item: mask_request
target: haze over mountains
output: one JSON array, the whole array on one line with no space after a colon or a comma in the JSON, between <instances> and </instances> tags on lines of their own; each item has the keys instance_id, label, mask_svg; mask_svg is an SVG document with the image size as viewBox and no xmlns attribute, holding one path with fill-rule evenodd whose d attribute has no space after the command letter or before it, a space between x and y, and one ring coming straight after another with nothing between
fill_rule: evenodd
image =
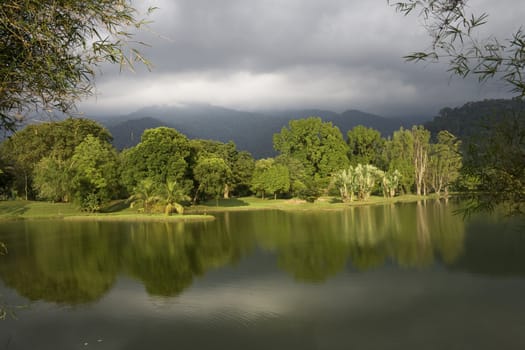
<instances>
[{"instance_id":1,"label":"haze over mountains","mask_svg":"<svg viewBox=\"0 0 525 350\"><path fill-rule=\"evenodd\" d=\"M145 129L165 126L174 128L191 138L208 139L224 142L233 141L239 150L249 151L256 159L275 155L272 144L273 134L279 132L290 120L316 116L337 126L346 137L346 132L359 124L379 130L384 137L390 135L401 126L409 128L414 124L422 124L430 120L430 117L387 118L357 110L348 110L342 113L325 110L317 110L313 109L280 111L248 112L207 105L192 105L188 106L155 106L144 108L126 115L107 117L92 117L106 126L114 137L114 145L119 149L127 148L139 143L141 134Z\"/></svg>"}]
</instances>

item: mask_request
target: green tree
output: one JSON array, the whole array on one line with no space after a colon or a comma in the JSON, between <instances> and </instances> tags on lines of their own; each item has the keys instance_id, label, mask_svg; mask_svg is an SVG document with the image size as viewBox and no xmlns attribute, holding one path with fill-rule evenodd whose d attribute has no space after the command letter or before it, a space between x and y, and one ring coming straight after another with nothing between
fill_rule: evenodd
<instances>
[{"instance_id":1,"label":"green tree","mask_svg":"<svg viewBox=\"0 0 525 350\"><path fill-rule=\"evenodd\" d=\"M146 178L141 180L133 190L133 193L129 200L133 208L136 205L142 205L142 210L146 213L151 213L154 205L160 199L157 193L158 188L156 183L152 179Z\"/></svg>"},{"instance_id":2,"label":"green tree","mask_svg":"<svg viewBox=\"0 0 525 350\"><path fill-rule=\"evenodd\" d=\"M323 122L319 117L312 117L304 119L290 121L288 127L283 127L280 133L274 134L273 141L274 147L282 156L293 158L301 162L304 168L305 176L305 184L308 189L308 182L313 186L327 186L333 173L342 168L348 165L347 151L348 149L346 144L339 129L328 122Z\"/></svg>"},{"instance_id":3,"label":"green tree","mask_svg":"<svg viewBox=\"0 0 525 350\"><path fill-rule=\"evenodd\" d=\"M465 208L467 213L478 210L492 210L501 204L507 205L509 214L524 214L525 208L525 118L519 113L515 115L500 115L500 122L488 128L476 138L469 141L469 145L464 157L464 166L463 170L464 176L478 179L476 190L482 194L474 197L470 205Z\"/></svg>"},{"instance_id":4,"label":"green tree","mask_svg":"<svg viewBox=\"0 0 525 350\"><path fill-rule=\"evenodd\" d=\"M379 165L382 151L384 147L385 141L381 136L380 132L372 128L370 128L360 125L359 125L347 132L347 141L349 149L348 157L352 165L363 164L371 164L377 166Z\"/></svg>"},{"instance_id":5,"label":"green tree","mask_svg":"<svg viewBox=\"0 0 525 350\"><path fill-rule=\"evenodd\" d=\"M413 126L412 130L411 130L413 138L413 154L414 174L416 190L416 195L427 194L427 188L425 180L428 164L428 154L430 146L430 132L422 126Z\"/></svg>"},{"instance_id":6,"label":"green tree","mask_svg":"<svg viewBox=\"0 0 525 350\"><path fill-rule=\"evenodd\" d=\"M275 160L270 158L270 159L257 160L252 182L252 187L255 192L260 192L263 199L266 193L273 194L276 200L278 193L288 192L290 188L290 180L289 171L287 167L281 164L276 163Z\"/></svg>"},{"instance_id":7,"label":"green tree","mask_svg":"<svg viewBox=\"0 0 525 350\"><path fill-rule=\"evenodd\" d=\"M398 170L401 175L400 183L403 193L410 193L412 187L415 179L415 173L413 160L414 154L414 146L413 134L408 130L401 128L394 132L391 140L387 141L385 148L386 158L388 165L388 170L391 171Z\"/></svg>"},{"instance_id":8,"label":"green tree","mask_svg":"<svg viewBox=\"0 0 525 350\"><path fill-rule=\"evenodd\" d=\"M166 205L165 210L165 214L168 215L175 209L177 213L182 214L184 213L184 206L180 203L190 199L186 194L184 188L176 181L172 180L167 182L162 188L160 195Z\"/></svg>"},{"instance_id":9,"label":"green tree","mask_svg":"<svg viewBox=\"0 0 525 350\"><path fill-rule=\"evenodd\" d=\"M263 200L265 198L266 186L266 174L269 170L275 163L275 159L271 158L266 158L255 161L255 165L253 175L252 174L251 188L256 194L260 193Z\"/></svg>"},{"instance_id":10,"label":"green tree","mask_svg":"<svg viewBox=\"0 0 525 350\"><path fill-rule=\"evenodd\" d=\"M461 143L456 137L446 130L441 130L437 136L437 143L431 145L430 151L428 175L430 184L435 192L439 195L443 189L445 196L448 196L449 187L453 182L457 180L460 174L460 170L462 165L462 156L460 152Z\"/></svg>"},{"instance_id":11,"label":"green tree","mask_svg":"<svg viewBox=\"0 0 525 350\"><path fill-rule=\"evenodd\" d=\"M74 196L84 209L91 211L99 211L100 205L110 200L118 191L118 173L117 156L115 151L110 144L105 143L89 134L82 143L76 147L74 154L71 160L71 172L73 176Z\"/></svg>"},{"instance_id":12,"label":"green tree","mask_svg":"<svg viewBox=\"0 0 525 350\"><path fill-rule=\"evenodd\" d=\"M525 33L521 27L503 40L491 34L480 36L479 28L487 22L488 14L484 12L478 15L471 12L467 0L458 1L442 0L410 0L394 2L397 10L406 15L418 10L431 39L431 47L425 51L413 53L405 57L410 61L422 61L448 59L449 72L460 77L477 76L480 82L496 79L505 82L521 101L525 96L525 54ZM488 138L483 141L481 148L486 152L479 155L472 154L473 164L465 177L479 179L479 188L486 194L482 197L477 197L467 211L473 210L492 209L498 204L508 203L513 213L521 213L525 196L523 192L525 177L514 164L523 164L523 142L525 131L522 123L514 123L515 130L507 130L509 116L505 110L500 116L503 120L500 126L492 130L502 134L489 133ZM503 148L510 151L504 155L505 162L495 156L496 152ZM513 140L514 144L509 144L509 136ZM470 149L479 148L475 143Z\"/></svg>"},{"instance_id":13,"label":"green tree","mask_svg":"<svg viewBox=\"0 0 525 350\"><path fill-rule=\"evenodd\" d=\"M190 143L187 137L174 129L166 127L160 127L145 130L141 138L141 142L135 146L123 152L121 156L121 172L122 182L131 194L134 188L144 179L150 179L158 189L169 181L177 181L185 190L187 194L192 186L189 174L188 162L190 155Z\"/></svg>"},{"instance_id":14,"label":"green tree","mask_svg":"<svg viewBox=\"0 0 525 350\"><path fill-rule=\"evenodd\" d=\"M33 185L37 193L38 198L58 202L69 202L71 198L72 182L71 161L52 156L48 156L43 158L36 164L33 175L34 175L34 183Z\"/></svg>"},{"instance_id":15,"label":"green tree","mask_svg":"<svg viewBox=\"0 0 525 350\"><path fill-rule=\"evenodd\" d=\"M254 160L250 153L243 151L238 151L234 142L223 143L218 141L197 139L199 140L190 140L192 151L193 162L189 161L192 168L200 158L217 157L223 159L231 170L231 177L226 180L223 196L228 199L232 193L237 195L241 194L245 194L249 191L251 178L254 167Z\"/></svg>"},{"instance_id":16,"label":"green tree","mask_svg":"<svg viewBox=\"0 0 525 350\"><path fill-rule=\"evenodd\" d=\"M231 176L231 170L222 158L214 157L204 158L200 159L194 169L193 168L195 179L199 182L196 198L200 192L211 196L216 199L216 203L218 206L218 199L223 195L224 187L227 181Z\"/></svg>"},{"instance_id":17,"label":"green tree","mask_svg":"<svg viewBox=\"0 0 525 350\"><path fill-rule=\"evenodd\" d=\"M299 197L304 197L305 192L307 189L306 184L308 181L303 163L299 160L290 156L280 155L275 158L275 162L282 165L287 167L290 179L290 192L292 196Z\"/></svg>"},{"instance_id":18,"label":"green tree","mask_svg":"<svg viewBox=\"0 0 525 350\"><path fill-rule=\"evenodd\" d=\"M69 0L60 1L16 0L3 0L0 5L0 129L13 129L25 113L36 110L58 109L64 112L71 111L78 100L92 93L95 74L97 67L106 62L132 67L134 62L139 61L147 63L137 49L136 41L132 41L133 31L145 25L146 21L139 19L140 15L129 0L87 0L83 1Z\"/></svg>"},{"instance_id":19,"label":"green tree","mask_svg":"<svg viewBox=\"0 0 525 350\"><path fill-rule=\"evenodd\" d=\"M51 157L60 162L66 162L72 157L76 147L90 134L102 141L109 143L112 139L110 133L98 123L94 121L82 118L69 118L63 121L30 125L23 129L16 132L0 145L0 152L4 155L6 163L11 167L16 175L14 185L18 193L23 194L26 200L34 197L33 184L33 174L35 167L42 158Z\"/></svg>"}]
</instances>

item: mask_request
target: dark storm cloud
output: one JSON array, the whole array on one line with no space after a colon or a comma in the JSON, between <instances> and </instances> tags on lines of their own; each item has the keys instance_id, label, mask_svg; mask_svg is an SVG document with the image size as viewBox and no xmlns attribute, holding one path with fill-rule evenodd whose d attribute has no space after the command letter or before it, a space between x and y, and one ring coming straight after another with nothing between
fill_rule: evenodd
<instances>
[{"instance_id":1,"label":"dark storm cloud","mask_svg":"<svg viewBox=\"0 0 525 350\"><path fill-rule=\"evenodd\" d=\"M351 0L159 0L151 3L159 7L153 16L152 32L141 33L138 37L152 45L143 50L154 64L152 73L140 68L135 74L117 75L115 68L107 68L97 82L99 94L82 105L86 110L126 111L148 105L199 102L246 109L291 108L317 107L338 110L356 108L387 115L434 113L441 107L489 97L507 96L506 88L494 84L479 86L476 81L450 79L445 66L432 64L416 65L404 62L402 56L412 51L426 48L429 41L418 17L404 17L397 13L382 0L355 1ZM518 28L524 11L520 0L499 1L497 5L487 0L470 1L472 8L486 9L491 15L487 33L503 33L504 38ZM503 11L513 5L516 11Z\"/></svg>"}]
</instances>

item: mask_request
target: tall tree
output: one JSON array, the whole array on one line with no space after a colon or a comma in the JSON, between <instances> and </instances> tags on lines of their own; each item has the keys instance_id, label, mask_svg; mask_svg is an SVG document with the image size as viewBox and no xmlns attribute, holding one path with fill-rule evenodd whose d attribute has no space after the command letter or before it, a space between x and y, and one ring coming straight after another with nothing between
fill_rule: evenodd
<instances>
[{"instance_id":1,"label":"tall tree","mask_svg":"<svg viewBox=\"0 0 525 350\"><path fill-rule=\"evenodd\" d=\"M190 141L192 150L192 159L189 165L192 167L196 164L199 158L219 157L224 160L231 170L231 177L226 180L223 196L228 199L231 193L236 194L246 194L250 186L251 176L254 166L254 160L250 153L243 151L238 151L234 142L223 143L218 141L197 139Z\"/></svg>"},{"instance_id":2,"label":"tall tree","mask_svg":"<svg viewBox=\"0 0 525 350\"><path fill-rule=\"evenodd\" d=\"M66 162L72 157L76 147L90 134L97 138L102 142L109 143L112 138L109 132L97 122L82 118L69 118L59 122L52 122L30 125L18 131L0 145L0 151L4 156L6 161L14 170L17 175L14 184L18 191L19 195L23 196L27 199L32 198L34 194L33 187L33 174L35 167L42 158L51 157L59 162ZM48 161L47 165L51 165Z\"/></svg>"},{"instance_id":3,"label":"tall tree","mask_svg":"<svg viewBox=\"0 0 525 350\"><path fill-rule=\"evenodd\" d=\"M222 158L214 157L208 158L201 158L198 162L194 169L194 175L199 184L196 196L200 193L203 193L210 196L216 200L216 204L218 205L218 200L223 194L224 187L227 181L227 179L231 177L231 170Z\"/></svg>"},{"instance_id":4,"label":"tall tree","mask_svg":"<svg viewBox=\"0 0 525 350\"><path fill-rule=\"evenodd\" d=\"M263 199L265 194L265 193L272 194L276 200L278 193L288 192L290 188L290 177L288 168L284 165L275 162L274 159L263 159L257 160L252 182L252 187L256 192L260 192Z\"/></svg>"},{"instance_id":5,"label":"tall tree","mask_svg":"<svg viewBox=\"0 0 525 350\"><path fill-rule=\"evenodd\" d=\"M118 192L119 178L116 152L109 143L104 143L92 135L88 135L82 143L76 147L73 157L71 159L71 172L73 176L72 183L73 181L74 194L83 209L91 211L99 211L100 205L111 199Z\"/></svg>"},{"instance_id":6,"label":"tall tree","mask_svg":"<svg viewBox=\"0 0 525 350\"><path fill-rule=\"evenodd\" d=\"M413 138L413 159L416 190L416 195L427 194L425 179L428 165L428 153L430 145L430 132L422 126L413 126L412 130L411 130Z\"/></svg>"},{"instance_id":7,"label":"tall tree","mask_svg":"<svg viewBox=\"0 0 525 350\"><path fill-rule=\"evenodd\" d=\"M377 166L379 165L379 161L385 142L385 141L381 136L380 132L372 128L370 128L360 125L359 125L347 132L347 141L349 148L348 157L352 165L363 164L371 164Z\"/></svg>"},{"instance_id":8,"label":"tall tree","mask_svg":"<svg viewBox=\"0 0 525 350\"><path fill-rule=\"evenodd\" d=\"M141 138L141 142L134 147L124 152L121 157L121 170L122 182L131 194L134 188L144 179L151 179L155 184L159 188L169 181L176 181L188 191L192 186L188 173L188 161L190 154L190 143L187 137L174 129L166 127L159 127L157 128L145 130Z\"/></svg>"},{"instance_id":9,"label":"tall tree","mask_svg":"<svg viewBox=\"0 0 525 350\"><path fill-rule=\"evenodd\" d=\"M275 163L275 159L271 158L267 158L263 159L260 159L255 162L254 172L253 172L251 184L251 188L256 194L260 193L262 198L264 199L266 190L266 180L265 175L269 170Z\"/></svg>"},{"instance_id":10,"label":"tall tree","mask_svg":"<svg viewBox=\"0 0 525 350\"><path fill-rule=\"evenodd\" d=\"M431 47L427 50L410 54L406 58L411 61L420 61L448 59L449 71L461 77L476 75L481 82L493 79L502 80L522 100L525 96L525 32L521 27L503 39L491 34L480 36L479 28L487 22L488 14L484 12L478 15L472 13L468 0L407 0L393 2L399 12L406 14L419 10L431 39ZM480 187L485 193L484 197L477 197L470 209L493 209L496 204L507 203L511 208L511 212L520 213L525 201L523 190L525 181L523 173L514 164L523 164L523 142L524 126L520 123L514 123L515 130L506 129L509 116L507 110L501 114L502 124L491 132L481 147L486 152L479 155L472 154L475 166L468 166L470 175L476 174L480 182ZM495 156L495 149L507 149L505 157L509 162L503 162ZM515 141L509 145L509 138ZM471 149L479 147L473 144Z\"/></svg>"},{"instance_id":11,"label":"tall tree","mask_svg":"<svg viewBox=\"0 0 525 350\"><path fill-rule=\"evenodd\" d=\"M445 196L448 196L449 187L459 176L462 163L462 156L460 152L461 143L456 137L446 130L441 130L437 136L437 143L431 145L429 159L428 176L430 184L435 192L439 195L443 189Z\"/></svg>"},{"instance_id":12,"label":"tall tree","mask_svg":"<svg viewBox=\"0 0 525 350\"><path fill-rule=\"evenodd\" d=\"M280 133L274 134L273 141L275 150L279 151L282 156L294 158L303 163L305 174L311 182L317 182L317 185L325 186L329 183L331 175L339 169L348 165L347 150L347 146L343 139L340 130L329 122L323 122L319 117L312 117L304 119L290 121L288 127L283 127Z\"/></svg>"},{"instance_id":13,"label":"tall tree","mask_svg":"<svg viewBox=\"0 0 525 350\"><path fill-rule=\"evenodd\" d=\"M137 49L136 41L132 41L132 32L146 24L130 0L74 0L52 1L26 0L3 0L0 4L0 129L12 129L25 113L36 110L58 109L64 112L71 111L79 99L93 92L93 81L97 67L106 62L129 66L138 61L146 62Z\"/></svg>"},{"instance_id":14,"label":"tall tree","mask_svg":"<svg viewBox=\"0 0 525 350\"><path fill-rule=\"evenodd\" d=\"M402 190L405 194L410 192L415 180L415 174L413 158L414 158L414 142L413 135L410 130L401 128L393 133L392 139L387 142L385 148L386 157L388 165L388 170L392 171L396 170L400 172L401 179L400 182Z\"/></svg>"},{"instance_id":15,"label":"tall tree","mask_svg":"<svg viewBox=\"0 0 525 350\"><path fill-rule=\"evenodd\" d=\"M65 160L55 156L48 156L41 159L36 165L33 173L34 181L33 186L37 193L37 197L41 199L57 202L69 202L72 194L72 183L71 160L67 159Z\"/></svg>"}]
</instances>

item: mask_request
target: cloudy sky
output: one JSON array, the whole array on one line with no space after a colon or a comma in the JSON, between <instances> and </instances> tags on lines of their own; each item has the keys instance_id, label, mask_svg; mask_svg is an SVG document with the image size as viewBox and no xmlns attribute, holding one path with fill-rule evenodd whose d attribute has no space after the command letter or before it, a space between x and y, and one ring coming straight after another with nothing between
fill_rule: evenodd
<instances>
[{"instance_id":1,"label":"cloudy sky","mask_svg":"<svg viewBox=\"0 0 525 350\"><path fill-rule=\"evenodd\" d=\"M451 78L444 65L427 63L417 64L405 62L402 57L410 52L427 49L430 41L418 16L404 17L382 0L139 0L137 6L151 5L159 8L151 17L152 23L148 32L141 32L137 37L152 45L141 50L154 64L151 72L139 67L136 72L119 71L118 67L104 67L96 82L97 94L79 105L82 112L94 114L125 114L145 106L202 103L243 110L319 108L337 111L356 109L387 116L434 115L443 106L458 106L468 101L510 96L508 87L500 83L480 84L474 79ZM470 9L476 13L487 12L491 16L483 30L505 40L524 23L525 11L523 0L469 0Z\"/></svg>"}]
</instances>

